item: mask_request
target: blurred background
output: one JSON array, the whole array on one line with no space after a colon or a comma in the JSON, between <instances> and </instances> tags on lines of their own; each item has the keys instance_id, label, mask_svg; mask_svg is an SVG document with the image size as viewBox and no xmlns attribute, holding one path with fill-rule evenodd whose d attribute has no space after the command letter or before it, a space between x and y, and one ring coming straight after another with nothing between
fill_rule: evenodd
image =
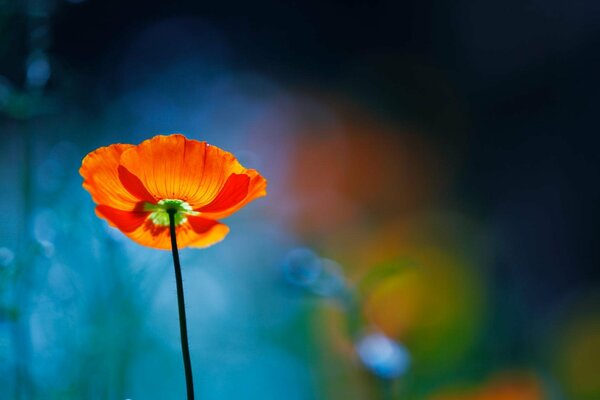
<instances>
[{"instance_id":1,"label":"blurred background","mask_svg":"<svg viewBox=\"0 0 600 400\"><path fill-rule=\"evenodd\" d=\"M469 400L600 399L600 295L599 288L597 112L600 105L600 3L592 0L418 1L243 2L54 0L0 0L0 399L182 399L185 391L171 253L140 247L96 217L78 171L82 158L94 148L118 142L136 144L154 135L178 132L234 152L245 166L258 169L269 181L269 195L224 221L232 228L227 240L205 250L186 249L181 252L195 382L199 399L384 399Z\"/></svg>"}]
</instances>

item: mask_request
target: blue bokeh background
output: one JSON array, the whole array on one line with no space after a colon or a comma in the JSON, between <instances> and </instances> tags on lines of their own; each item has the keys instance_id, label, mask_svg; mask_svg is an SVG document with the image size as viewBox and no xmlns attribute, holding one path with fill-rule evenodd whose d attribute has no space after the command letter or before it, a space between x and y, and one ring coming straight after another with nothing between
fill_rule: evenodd
<instances>
[{"instance_id":1,"label":"blue bokeh background","mask_svg":"<svg viewBox=\"0 0 600 400\"><path fill-rule=\"evenodd\" d=\"M245 166L258 169L269 181L268 194L225 221L232 229L226 240L205 250L181 250L194 376L199 399L596 399L600 392L595 373L600 346L597 143L599 8L596 2L524 1L233 2L229 3L8 0L0 2L0 370L0 399L180 399L185 395L171 254L137 245L96 217L78 171L83 156L98 147L120 142L136 144L156 134L182 133L233 152Z\"/></svg>"}]
</instances>

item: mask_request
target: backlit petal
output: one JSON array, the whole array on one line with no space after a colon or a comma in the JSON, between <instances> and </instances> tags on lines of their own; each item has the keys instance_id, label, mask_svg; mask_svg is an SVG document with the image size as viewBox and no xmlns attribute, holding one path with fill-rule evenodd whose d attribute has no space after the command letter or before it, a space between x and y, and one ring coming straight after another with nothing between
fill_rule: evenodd
<instances>
[{"instance_id":1,"label":"backlit petal","mask_svg":"<svg viewBox=\"0 0 600 400\"><path fill-rule=\"evenodd\" d=\"M224 239L229 231L227 226L217 221L205 219L200 217L188 217L187 221L176 227L176 231L177 243L179 248L190 247L195 247L200 248L207 247ZM123 231L128 237L140 244L145 246L167 250L171 250L171 245L169 227L155 225L148 219L134 230L129 232Z\"/></svg>"},{"instance_id":2,"label":"backlit petal","mask_svg":"<svg viewBox=\"0 0 600 400\"><path fill-rule=\"evenodd\" d=\"M221 212L228 209L234 205L242 201L247 195L249 187L250 178L244 174L232 174L227 180L224 186L215 198L208 204L198 209L198 211L209 213L210 212Z\"/></svg>"},{"instance_id":3,"label":"backlit petal","mask_svg":"<svg viewBox=\"0 0 600 400\"><path fill-rule=\"evenodd\" d=\"M251 201L255 199L266 195L266 190L267 182L256 170L247 170L245 175L248 179L244 180L237 178L234 180L230 177L220 193L211 203L196 210L201 212L203 217L214 219L222 219L232 214L244 206Z\"/></svg>"},{"instance_id":4,"label":"backlit petal","mask_svg":"<svg viewBox=\"0 0 600 400\"><path fill-rule=\"evenodd\" d=\"M122 153L126 150L135 146L127 144L114 144L109 146L100 148L90 153L83 159L81 167L79 171L84 180L83 187L89 191L95 203L107 205L116 209L125 210L132 210L140 200L126 189L121 182L118 175L119 160Z\"/></svg>"},{"instance_id":5,"label":"backlit petal","mask_svg":"<svg viewBox=\"0 0 600 400\"><path fill-rule=\"evenodd\" d=\"M186 139L183 135L175 134L168 136L159 135L143 142L139 145L129 149L121 155L120 164L138 178L149 193L158 199L179 199L187 202L195 209L206 205L215 199L232 173L246 173L246 169L240 165L232 154L202 142Z\"/></svg>"},{"instance_id":6,"label":"backlit petal","mask_svg":"<svg viewBox=\"0 0 600 400\"><path fill-rule=\"evenodd\" d=\"M152 203L156 203L157 199L148 192L139 178L131 173L126 168L119 164L117 171L118 171L118 176L122 184L126 189L128 191L137 198L144 201Z\"/></svg>"},{"instance_id":7,"label":"backlit petal","mask_svg":"<svg viewBox=\"0 0 600 400\"><path fill-rule=\"evenodd\" d=\"M138 211L126 211L120 210L104 205L100 205L96 207L97 215L107 220L111 226L115 227L124 232L132 232L141 226L146 220L149 214L148 212Z\"/></svg>"}]
</instances>

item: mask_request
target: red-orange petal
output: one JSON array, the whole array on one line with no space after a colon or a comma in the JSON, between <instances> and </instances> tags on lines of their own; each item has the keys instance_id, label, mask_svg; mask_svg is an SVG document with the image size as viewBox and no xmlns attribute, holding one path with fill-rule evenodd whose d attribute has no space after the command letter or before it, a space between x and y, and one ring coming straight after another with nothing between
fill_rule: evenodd
<instances>
[{"instance_id":1,"label":"red-orange petal","mask_svg":"<svg viewBox=\"0 0 600 400\"><path fill-rule=\"evenodd\" d=\"M247 176L247 188L243 197L245 180L239 179L227 183L214 201L204 207L198 209L203 217L214 219L222 219L234 213L253 200L266 195L266 191L267 181L256 170L246 170L245 176Z\"/></svg>"},{"instance_id":2,"label":"red-orange petal","mask_svg":"<svg viewBox=\"0 0 600 400\"><path fill-rule=\"evenodd\" d=\"M148 212L138 211L126 211L120 210L104 205L100 205L96 207L97 215L107 220L111 226L115 227L125 233L134 231L142 225L146 220L149 214Z\"/></svg>"},{"instance_id":3,"label":"red-orange petal","mask_svg":"<svg viewBox=\"0 0 600 400\"><path fill-rule=\"evenodd\" d=\"M99 205L96 209L97 216L107 220L110 225L119 229L127 236L136 242L145 246L167 250L171 250L170 232L168 226L157 226L148 218L149 212L131 212L119 210L106 206ZM207 247L224 239L229 231L228 227L218 221L192 216L187 221L176 227L177 244L179 248L190 247Z\"/></svg>"},{"instance_id":4,"label":"red-orange petal","mask_svg":"<svg viewBox=\"0 0 600 400\"><path fill-rule=\"evenodd\" d=\"M119 165L117 170L118 172L118 176L121 182L126 189L128 191L133 195L141 200L152 203L155 203L157 200L147 190L139 178L130 172L124 167L121 165Z\"/></svg>"},{"instance_id":5,"label":"red-orange petal","mask_svg":"<svg viewBox=\"0 0 600 400\"><path fill-rule=\"evenodd\" d=\"M204 213L217 212L221 212L228 209L242 201L247 195L249 187L250 178L244 174L231 174L222 189L214 199L208 204L196 210Z\"/></svg>"},{"instance_id":6,"label":"red-orange petal","mask_svg":"<svg viewBox=\"0 0 600 400\"><path fill-rule=\"evenodd\" d=\"M220 222L199 217L188 217L188 220L176 227L176 235L179 248L190 247L202 248L207 247L224 239L229 231L228 227ZM124 232L128 237L140 244L145 246L167 250L171 249L169 226L162 226L154 225L150 219L148 219L134 231L128 232Z\"/></svg>"},{"instance_id":7,"label":"red-orange petal","mask_svg":"<svg viewBox=\"0 0 600 400\"><path fill-rule=\"evenodd\" d=\"M100 148L90 153L83 159L81 167L79 171L84 180L83 187L89 191L95 203L102 204L121 210L133 210L140 199L128 191L123 185L118 175L119 160L123 152L135 146L127 144L114 144L109 146Z\"/></svg>"},{"instance_id":8,"label":"red-orange petal","mask_svg":"<svg viewBox=\"0 0 600 400\"><path fill-rule=\"evenodd\" d=\"M120 159L120 164L139 179L148 192L157 199L179 199L187 202L195 209L206 205L215 199L224 186L229 176L234 173L244 175L248 170L241 166L233 155L214 146L194 140L189 140L179 134L165 136L159 135L143 142L139 145L124 151Z\"/></svg>"}]
</instances>

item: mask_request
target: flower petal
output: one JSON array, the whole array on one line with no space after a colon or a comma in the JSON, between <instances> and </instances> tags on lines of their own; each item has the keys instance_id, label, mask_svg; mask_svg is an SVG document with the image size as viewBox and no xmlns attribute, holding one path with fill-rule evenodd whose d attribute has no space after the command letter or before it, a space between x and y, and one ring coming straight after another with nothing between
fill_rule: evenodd
<instances>
[{"instance_id":1,"label":"flower petal","mask_svg":"<svg viewBox=\"0 0 600 400\"><path fill-rule=\"evenodd\" d=\"M220 212L229 208L243 200L247 196L250 179L246 174L231 174L222 189L214 199L208 204L198 209L197 211L204 212Z\"/></svg>"},{"instance_id":2,"label":"flower petal","mask_svg":"<svg viewBox=\"0 0 600 400\"><path fill-rule=\"evenodd\" d=\"M245 179L237 178L241 175L232 174L221 191L211 203L203 207L197 209L205 218L218 219L224 218L232 214L253 200L266 195L266 191L267 181L256 170L247 170L246 174L241 176L248 177Z\"/></svg>"},{"instance_id":3,"label":"flower petal","mask_svg":"<svg viewBox=\"0 0 600 400\"><path fill-rule=\"evenodd\" d=\"M139 178L130 172L124 167L121 165L119 165L117 170L119 179L125 188L132 194L141 200L146 201L152 203L156 203L157 199L148 192Z\"/></svg>"},{"instance_id":4,"label":"flower petal","mask_svg":"<svg viewBox=\"0 0 600 400\"><path fill-rule=\"evenodd\" d=\"M119 229L129 238L142 245L158 249L171 250L171 245L169 227L156 225L149 219L136 215L142 213L131 213L127 216L121 214L116 210L107 210L103 208L101 211L97 209L98 215L107 219L111 225ZM196 247L200 248L207 247L224 239L229 231L228 227L220 222L199 217L188 217L187 221L177 226L176 229L177 243L179 248L192 247Z\"/></svg>"},{"instance_id":5,"label":"flower petal","mask_svg":"<svg viewBox=\"0 0 600 400\"><path fill-rule=\"evenodd\" d=\"M81 167L79 171L84 180L83 187L90 192L92 198L96 204L103 204L119 210L133 210L140 200L126 189L119 178L118 172L119 160L123 152L135 146L127 144L114 144L109 146L100 148L90 153L83 159Z\"/></svg>"},{"instance_id":6,"label":"flower petal","mask_svg":"<svg viewBox=\"0 0 600 400\"><path fill-rule=\"evenodd\" d=\"M129 149L121 155L120 164L139 179L148 192L157 199L179 199L187 202L195 209L206 205L214 200L225 184L229 176L233 173L241 174L247 171L236 159L233 155L216 147L198 141L186 139L183 135L176 134L168 136L159 135L143 142L139 145Z\"/></svg>"},{"instance_id":7,"label":"flower petal","mask_svg":"<svg viewBox=\"0 0 600 400\"><path fill-rule=\"evenodd\" d=\"M106 219L110 225L119 229L125 233L134 231L144 223L150 213L149 212L135 211L125 211L117 209L104 205L100 205L96 207L96 214L100 217Z\"/></svg>"}]
</instances>

